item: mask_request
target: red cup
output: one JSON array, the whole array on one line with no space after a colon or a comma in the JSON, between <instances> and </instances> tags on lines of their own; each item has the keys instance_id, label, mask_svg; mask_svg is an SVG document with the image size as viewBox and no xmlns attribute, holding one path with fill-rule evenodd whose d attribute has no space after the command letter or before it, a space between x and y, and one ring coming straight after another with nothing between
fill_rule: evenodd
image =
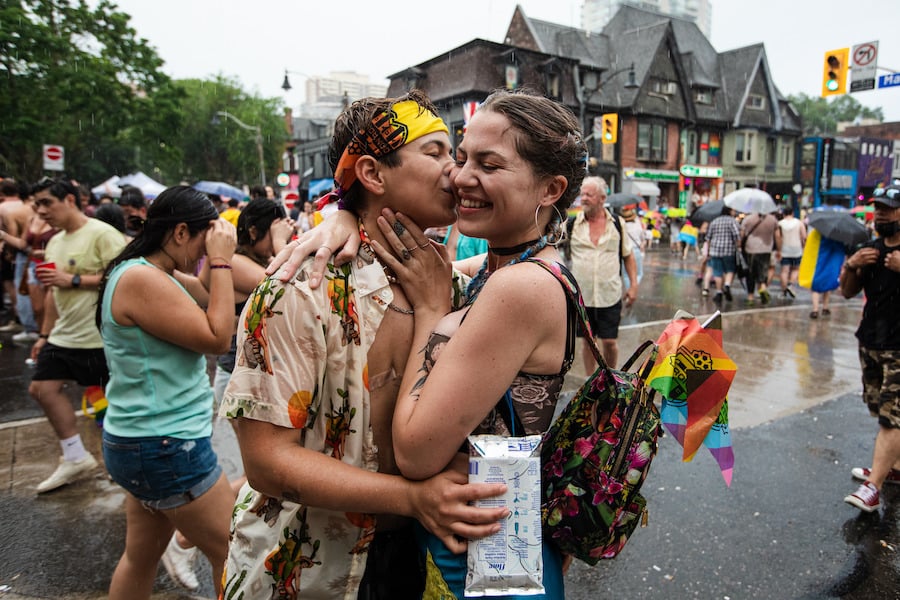
<instances>
[{"instance_id":1,"label":"red cup","mask_svg":"<svg viewBox=\"0 0 900 600\"><path fill-rule=\"evenodd\" d=\"M42 263L38 263L35 267L37 269L46 269L55 270L56 266L54 262L40 262Z\"/></svg>"}]
</instances>

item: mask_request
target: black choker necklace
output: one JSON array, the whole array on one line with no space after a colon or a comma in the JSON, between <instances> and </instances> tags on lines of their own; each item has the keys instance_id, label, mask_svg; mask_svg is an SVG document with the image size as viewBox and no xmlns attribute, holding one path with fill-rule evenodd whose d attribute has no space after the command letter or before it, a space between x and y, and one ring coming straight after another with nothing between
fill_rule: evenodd
<instances>
[{"instance_id":1,"label":"black choker necklace","mask_svg":"<svg viewBox=\"0 0 900 600\"><path fill-rule=\"evenodd\" d=\"M500 256L507 256L520 254L528 248L539 242L541 238L537 238L512 247L489 247L489 253Z\"/></svg>"}]
</instances>

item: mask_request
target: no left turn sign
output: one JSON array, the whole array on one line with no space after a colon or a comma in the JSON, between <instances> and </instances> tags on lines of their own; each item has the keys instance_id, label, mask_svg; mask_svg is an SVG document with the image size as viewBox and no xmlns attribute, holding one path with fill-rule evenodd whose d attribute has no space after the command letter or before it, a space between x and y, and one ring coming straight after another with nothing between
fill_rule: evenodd
<instances>
[{"instance_id":1,"label":"no left turn sign","mask_svg":"<svg viewBox=\"0 0 900 600\"><path fill-rule=\"evenodd\" d=\"M877 56L877 47L876 43L866 43L854 46L853 59L853 65L859 67L866 67L876 60Z\"/></svg>"}]
</instances>

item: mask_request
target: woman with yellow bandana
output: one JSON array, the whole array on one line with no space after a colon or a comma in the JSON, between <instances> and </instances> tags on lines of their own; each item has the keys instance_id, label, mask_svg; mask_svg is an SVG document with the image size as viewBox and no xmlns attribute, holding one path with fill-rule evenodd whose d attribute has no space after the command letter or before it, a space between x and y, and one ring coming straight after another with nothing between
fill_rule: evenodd
<instances>
[{"instance_id":1,"label":"woman with yellow bandana","mask_svg":"<svg viewBox=\"0 0 900 600\"><path fill-rule=\"evenodd\" d=\"M464 547L456 538L482 537L497 530L505 509L478 510L466 502L502 493L503 486L466 486L465 467L445 470L418 482L398 476L392 453L391 420L401 374L408 360L414 313L393 276L376 257L373 248L387 245L376 223L383 208L399 210L430 227L454 222L456 203L448 180L452 164L447 128L421 92L396 99L366 99L355 102L338 117L329 156L338 188L330 197L356 214L360 248L348 265L336 266L329 259L323 285L313 290L309 280L310 260L287 282L266 278L249 297L238 324L236 364L219 413L233 419L249 483L239 492L232 523L232 536L223 580L224 598L419 598L422 584L416 577L417 559L408 517L414 517L451 546ZM435 253L428 245L406 251Z\"/></svg>"}]
</instances>

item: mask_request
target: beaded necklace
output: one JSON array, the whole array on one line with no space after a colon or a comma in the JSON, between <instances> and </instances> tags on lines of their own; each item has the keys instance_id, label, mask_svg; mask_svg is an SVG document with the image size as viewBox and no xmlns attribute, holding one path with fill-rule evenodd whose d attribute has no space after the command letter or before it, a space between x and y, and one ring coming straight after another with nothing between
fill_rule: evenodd
<instances>
[{"instance_id":1,"label":"beaded necklace","mask_svg":"<svg viewBox=\"0 0 900 600\"><path fill-rule=\"evenodd\" d=\"M489 257L488 255L478 272L468 285L466 291L466 305L471 304L475 299L485 284L488 277L495 271L487 272ZM549 244L546 236L543 236L529 247L520 255L504 265L501 268L520 262L527 260L542 250Z\"/></svg>"}]
</instances>

